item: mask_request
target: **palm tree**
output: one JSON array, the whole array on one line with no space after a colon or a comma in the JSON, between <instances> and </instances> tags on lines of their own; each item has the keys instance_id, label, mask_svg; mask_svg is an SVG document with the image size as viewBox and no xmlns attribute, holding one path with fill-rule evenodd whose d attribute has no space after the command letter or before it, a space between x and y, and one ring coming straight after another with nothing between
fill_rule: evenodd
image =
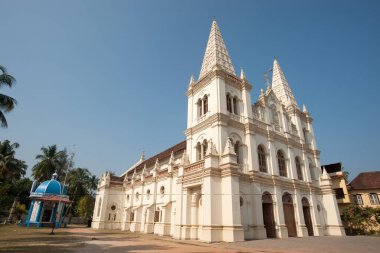
<instances>
[{"instance_id":1,"label":"palm tree","mask_svg":"<svg viewBox=\"0 0 380 253\"><path fill-rule=\"evenodd\" d=\"M36 181L42 182L50 179L53 173L57 172L59 179L63 179L65 175L67 168L67 162L68 158L67 151L65 150L58 151L56 145L41 148L41 154L36 155L36 159L39 160L37 164L33 166L32 171L32 175Z\"/></svg>"},{"instance_id":2,"label":"palm tree","mask_svg":"<svg viewBox=\"0 0 380 253\"><path fill-rule=\"evenodd\" d=\"M17 103L17 101L13 98L9 96L0 93L0 123L1 127L7 128L8 126L4 113L6 113L12 110ZM0 88L3 86L7 86L11 88L14 84L16 80L15 79L15 78L7 73L6 68L0 65Z\"/></svg>"},{"instance_id":3,"label":"palm tree","mask_svg":"<svg viewBox=\"0 0 380 253\"><path fill-rule=\"evenodd\" d=\"M8 206L8 202L14 197L13 204L8 217L7 222L11 223L13 219L20 196L26 192L19 187L25 186L28 180L22 179L20 180L21 177L25 175L27 167L24 161L15 158L16 149L20 146L17 142L12 144L9 140L4 140L6 141L0 142L0 192L2 193L2 197L0 200L0 206L4 207Z\"/></svg>"},{"instance_id":4,"label":"palm tree","mask_svg":"<svg viewBox=\"0 0 380 253\"><path fill-rule=\"evenodd\" d=\"M20 179L21 177L25 175L27 167L27 166L24 161L15 158L15 154L16 150L19 146L19 144L17 143L12 143L8 140L4 140L6 141L0 142L0 182L8 181L9 182Z\"/></svg>"}]
</instances>

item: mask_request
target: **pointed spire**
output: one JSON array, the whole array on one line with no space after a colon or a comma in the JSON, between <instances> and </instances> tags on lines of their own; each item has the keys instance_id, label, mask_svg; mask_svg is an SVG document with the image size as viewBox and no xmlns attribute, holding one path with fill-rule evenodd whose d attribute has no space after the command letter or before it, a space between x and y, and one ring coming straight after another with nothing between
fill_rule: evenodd
<instances>
[{"instance_id":1,"label":"pointed spire","mask_svg":"<svg viewBox=\"0 0 380 253\"><path fill-rule=\"evenodd\" d=\"M145 161L145 155L143 150L142 153L143 154L141 154L139 162L141 162Z\"/></svg>"},{"instance_id":2,"label":"pointed spire","mask_svg":"<svg viewBox=\"0 0 380 253\"><path fill-rule=\"evenodd\" d=\"M308 113L308 111L305 105L303 103L303 111L304 113Z\"/></svg>"},{"instance_id":3,"label":"pointed spire","mask_svg":"<svg viewBox=\"0 0 380 253\"><path fill-rule=\"evenodd\" d=\"M192 74L189 82L188 89L189 90L191 90L193 85L195 82L194 75Z\"/></svg>"},{"instance_id":4,"label":"pointed spire","mask_svg":"<svg viewBox=\"0 0 380 253\"><path fill-rule=\"evenodd\" d=\"M194 83L195 83L194 75L192 74L190 79L189 86L190 86Z\"/></svg>"},{"instance_id":5,"label":"pointed spire","mask_svg":"<svg viewBox=\"0 0 380 253\"><path fill-rule=\"evenodd\" d=\"M324 167L322 167L322 179L331 179L329 175Z\"/></svg>"},{"instance_id":6,"label":"pointed spire","mask_svg":"<svg viewBox=\"0 0 380 253\"><path fill-rule=\"evenodd\" d=\"M293 94L289 86L284 74L281 69L277 59L275 57L273 67L272 88L275 94L286 107L290 105L295 105L298 109L298 106L296 102Z\"/></svg>"},{"instance_id":7,"label":"pointed spire","mask_svg":"<svg viewBox=\"0 0 380 253\"><path fill-rule=\"evenodd\" d=\"M212 71L216 69L222 69L231 74L236 75L235 71L233 67L232 62L227 51L226 47L219 28L215 19L214 18L212 24L208 41L203 61L199 78L200 79L207 74Z\"/></svg>"},{"instance_id":8,"label":"pointed spire","mask_svg":"<svg viewBox=\"0 0 380 253\"><path fill-rule=\"evenodd\" d=\"M247 80L245 74L244 70L245 69L241 68L240 79L245 80Z\"/></svg>"}]
</instances>

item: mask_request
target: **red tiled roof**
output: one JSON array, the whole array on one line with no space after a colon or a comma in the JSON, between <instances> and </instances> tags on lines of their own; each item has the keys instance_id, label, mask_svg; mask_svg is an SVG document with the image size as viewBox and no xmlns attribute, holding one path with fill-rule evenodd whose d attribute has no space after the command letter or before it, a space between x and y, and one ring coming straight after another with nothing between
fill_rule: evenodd
<instances>
[{"instance_id":1,"label":"red tiled roof","mask_svg":"<svg viewBox=\"0 0 380 253\"><path fill-rule=\"evenodd\" d=\"M70 203L73 202L68 199L70 198L64 197L53 195L46 195L44 196L31 196L31 199L34 199L39 201L43 201L58 202L66 203Z\"/></svg>"},{"instance_id":2,"label":"red tiled roof","mask_svg":"<svg viewBox=\"0 0 380 253\"><path fill-rule=\"evenodd\" d=\"M380 171L376 171L372 172L364 172L359 174L356 178L351 181L349 185L351 188L352 189L380 189Z\"/></svg>"}]
</instances>

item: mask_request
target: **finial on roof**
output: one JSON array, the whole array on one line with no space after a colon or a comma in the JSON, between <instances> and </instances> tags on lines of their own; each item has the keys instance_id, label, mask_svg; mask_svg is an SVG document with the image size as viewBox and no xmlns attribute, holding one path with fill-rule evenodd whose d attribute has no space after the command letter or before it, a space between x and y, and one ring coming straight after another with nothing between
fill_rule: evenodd
<instances>
[{"instance_id":1,"label":"finial on roof","mask_svg":"<svg viewBox=\"0 0 380 253\"><path fill-rule=\"evenodd\" d=\"M213 140L211 138L208 142L206 154L209 155L218 155L218 152L217 152L215 144L211 141Z\"/></svg>"},{"instance_id":2,"label":"finial on roof","mask_svg":"<svg viewBox=\"0 0 380 253\"><path fill-rule=\"evenodd\" d=\"M246 80L246 78L245 73L243 68L241 68L240 79L245 80Z\"/></svg>"},{"instance_id":3,"label":"finial on roof","mask_svg":"<svg viewBox=\"0 0 380 253\"><path fill-rule=\"evenodd\" d=\"M141 156L140 157L140 162L146 161L145 160L145 153L143 149Z\"/></svg>"},{"instance_id":4,"label":"finial on roof","mask_svg":"<svg viewBox=\"0 0 380 253\"><path fill-rule=\"evenodd\" d=\"M189 86L189 87L194 83L195 83L194 75L192 74L190 79Z\"/></svg>"},{"instance_id":5,"label":"finial on roof","mask_svg":"<svg viewBox=\"0 0 380 253\"><path fill-rule=\"evenodd\" d=\"M231 154L236 155L236 152L235 154L234 148L230 139L231 138L228 138L226 144L225 148L224 149L223 155Z\"/></svg>"},{"instance_id":6,"label":"finial on roof","mask_svg":"<svg viewBox=\"0 0 380 253\"><path fill-rule=\"evenodd\" d=\"M174 162L174 151L172 151L171 154L169 161L169 164L173 164Z\"/></svg>"},{"instance_id":7,"label":"finial on roof","mask_svg":"<svg viewBox=\"0 0 380 253\"><path fill-rule=\"evenodd\" d=\"M308 111L304 103L303 106L303 111L304 113L308 113Z\"/></svg>"},{"instance_id":8,"label":"finial on roof","mask_svg":"<svg viewBox=\"0 0 380 253\"><path fill-rule=\"evenodd\" d=\"M52 178L53 180L57 180L58 176L57 172L56 171L52 174Z\"/></svg>"}]
</instances>

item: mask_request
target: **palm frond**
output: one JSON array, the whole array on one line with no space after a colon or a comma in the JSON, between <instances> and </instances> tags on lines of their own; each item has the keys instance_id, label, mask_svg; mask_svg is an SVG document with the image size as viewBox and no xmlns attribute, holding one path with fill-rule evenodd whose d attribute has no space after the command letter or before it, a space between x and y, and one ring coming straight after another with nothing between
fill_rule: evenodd
<instances>
[{"instance_id":1,"label":"palm frond","mask_svg":"<svg viewBox=\"0 0 380 253\"><path fill-rule=\"evenodd\" d=\"M7 128L8 126L7 121L4 115L0 109L0 126L4 128Z\"/></svg>"},{"instance_id":2,"label":"palm frond","mask_svg":"<svg viewBox=\"0 0 380 253\"><path fill-rule=\"evenodd\" d=\"M2 94L0 94L0 109L4 110L4 112L8 112L12 110L15 106L17 103L17 101L13 98L9 96Z\"/></svg>"},{"instance_id":3,"label":"palm frond","mask_svg":"<svg viewBox=\"0 0 380 253\"><path fill-rule=\"evenodd\" d=\"M8 74L6 69L5 67L0 65L0 70L2 73L0 75L0 87L4 85L9 86L7 87L12 87L12 86L16 81L14 77Z\"/></svg>"}]
</instances>

